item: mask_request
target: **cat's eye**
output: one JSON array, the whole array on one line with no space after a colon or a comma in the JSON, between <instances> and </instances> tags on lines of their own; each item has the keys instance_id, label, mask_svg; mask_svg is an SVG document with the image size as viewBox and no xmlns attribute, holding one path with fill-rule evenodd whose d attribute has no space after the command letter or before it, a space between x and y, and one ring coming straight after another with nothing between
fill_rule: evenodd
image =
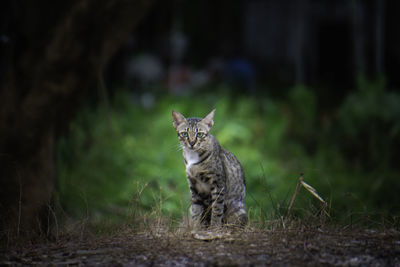
<instances>
[{"instance_id":1,"label":"cat's eye","mask_svg":"<svg viewBox=\"0 0 400 267\"><path fill-rule=\"evenodd\" d=\"M205 134L201 132L198 132L196 136L199 138L201 138L205 136Z\"/></svg>"},{"instance_id":2,"label":"cat's eye","mask_svg":"<svg viewBox=\"0 0 400 267\"><path fill-rule=\"evenodd\" d=\"M184 137L188 137L188 133L186 132L182 132L181 131L180 136L186 138Z\"/></svg>"}]
</instances>

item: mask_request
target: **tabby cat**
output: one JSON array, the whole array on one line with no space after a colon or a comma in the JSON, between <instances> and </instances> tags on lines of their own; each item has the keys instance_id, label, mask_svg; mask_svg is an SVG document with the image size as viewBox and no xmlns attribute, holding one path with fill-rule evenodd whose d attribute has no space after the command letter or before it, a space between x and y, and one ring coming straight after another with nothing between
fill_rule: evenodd
<instances>
[{"instance_id":1,"label":"tabby cat","mask_svg":"<svg viewBox=\"0 0 400 267\"><path fill-rule=\"evenodd\" d=\"M191 206L190 210L192 223L195 228L208 226L215 227L225 224L234 224L245 225L248 219L245 208L245 202L246 190L244 173L238 160L231 152L220 146L217 140L213 135L208 133L213 125L215 109L204 118L186 118L177 111L172 111L173 123L183 150L183 155L186 168L186 173L191 193Z\"/></svg>"}]
</instances>

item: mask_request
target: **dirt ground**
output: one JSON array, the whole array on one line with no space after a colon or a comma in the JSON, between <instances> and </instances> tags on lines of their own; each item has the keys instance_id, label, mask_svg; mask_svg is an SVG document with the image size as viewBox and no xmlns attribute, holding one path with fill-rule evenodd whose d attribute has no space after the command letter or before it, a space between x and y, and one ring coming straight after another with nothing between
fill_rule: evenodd
<instances>
[{"instance_id":1,"label":"dirt ground","mask_svg":"<svg viewBox=\"0 0 400 267\"><path fill-rule=\"evenodd\" d=\"M107 266L260 266L267 265L280 266L284 265L311 266L400 266L400 232L393 230L378 231L368 230L347 231L324 230L319 229L311 230L275 230L271 231L252 229L239 230L241 231L205 232L175 231L144 231L136 232L127 230L104 237L68 236L60 237L54 241L43 241L32 244L13 245L0 251L0 265L11 265L15 266L28 265L38 265Z\"/></svg>"}]
</instances>

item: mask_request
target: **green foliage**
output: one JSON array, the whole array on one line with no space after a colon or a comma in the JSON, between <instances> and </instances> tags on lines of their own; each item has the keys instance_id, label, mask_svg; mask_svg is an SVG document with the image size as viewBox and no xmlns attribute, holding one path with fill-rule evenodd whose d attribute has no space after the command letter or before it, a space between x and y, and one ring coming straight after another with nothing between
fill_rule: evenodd
<instances>
[{"instance_id":1,"label":"green foliage","mask_svg":"<svg viewBox=\"0 0 400 267\"><path fill-rule=\"evenodd\" d=\"M58 176L57 198L66 213L76 217L90 216L94 220L129 219L152 214L166 216L178 221L189 213L190 197L180 147L172 124L171 111L177 110L186 116L204 116L216 107L215 123L212 132L223 146L235 154L243 165L247 181L247 208L252 220L263 220L284 216L291 197L295 190L299 173L305 173L304 180L313 186L329 204L334 216L345 219L351 213L384 208L383 212L393 209L387 200L400 202L394 194L388 194L385 182L390 181L392 187L400 185L395 182L396 172L389 169L378 178L375 172L367 172L362 169L354 169L349 165L342 140L344 136L351 142L363 131L370 131L371 116L376 118L374 138L380 138L385 135L378 123L389 123L389 133L394 138L398 137L399 96L379 89L383 84L362 84L358 91L348 97L331 124L318 125L319 117L314 93L307 87L297 86L289 90L287 100L279 102L266 98L257 98L248 96L228 97L214 92L195 96L176 97L170 96L157 96L153 108L146 108L136 99L124 92L118 92L109 110L101 106L95 109L83 109L71 125L69 134L58 142ZM295 215L317 214L319 202L307 192L300 190L295 206ZM389 146L392 139L383 139L382 143ZM385 105L390 111L382 111L379 105ZM369 197L372 192L377 198ZM377 145L374 149L381 153Z\"/></svg>"},{"instance_id":2,"label":"green foliage","mask_svg":"<svg viewBox=\"0 0 400 267\"><path fill-rule=\"evenodd\" d=\"M383 212L399 210L400 196L396 193L400 189L398 167L398 159L400 155L398 151L400 143L400 94L386 90L386 82L383 76L374 81L368 81L364 76L359 76L357 82L357 89L348 95L338 112L337 119L328 129L327 140L333 141L335 145L328 147L347 160L343 168L347 169L346 182L353 193L347 195L355 198L364 205L364 210L371 206Z\"/></svg>"},{"instance_id":3,"label":"green foliage","mask_svg":"<svg viewBox=\"0 0 400 267\"><path fill-rule=\"evenodd\" d=\"M382 77L373 82L369 82L361 75L358 79L358 89L352 93L348 95L339 112L339 121L338 125L339 129L336 134L343 140L343 152L352 154L353 158L363 162L365 167L370 166L386 168L388 166L380 166L378 165L391 163L397 155L393 151L391 145L400 139L400 95L393 92L387 92L385 89L386 86L385 79Z\"/></svg>"},{"instance_id":4,"label":"green foliage","mask_svg":"<svg viewBox=\"0 0 400 267\"><path fill-rule=\"evenodd\" d=\"M289 91L288 98L289 110L291 110L291 119L292 129L293 135L298 137L302 139L306 139L313 138L315 135L313 131L315 130L315 125L317 117L316 97L314 93L308 88L303 85L297 85Z\"/></svg>"}]
</instances>

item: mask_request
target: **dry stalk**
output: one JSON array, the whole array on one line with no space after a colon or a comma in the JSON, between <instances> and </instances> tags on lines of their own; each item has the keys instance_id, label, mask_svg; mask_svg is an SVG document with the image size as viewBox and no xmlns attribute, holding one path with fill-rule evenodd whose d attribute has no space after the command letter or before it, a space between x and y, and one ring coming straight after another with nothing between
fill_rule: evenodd
<instances>
[{"instance_id":1,"label":"dry stalk","mask_svg":"<svg viewBox=\"0 0 400 267\"><path fill-rule=\"evenodd\" d=\"M329 218L329 214L327 211L327 202L322 199L317 192L311 185L307 184L304 180L304 175L305 174L301 173L297 184L296 189L291 199L287 214L289 216L293 207L299 191L301 186L302 186L316 198L321 202L322 206L322 210Z\"/></svg>"},{"instance_id":2,"label":"dry stalk","mask_svg":"<svg viewBox=\"0 0 400 267\"><path fill-rule=\"evenodd\" d=\"M59 235L59 226L56 213L51 206L50 202L48 205L49 213L48 217L50 217L50 213L52 214L54 219L56 230L56 238L58 241ZM51 231L50 227L50 223L48 223L48 236L50 232ZM49 221L49 218L48 219Z\"/></svg>"},{"instance_id":3,"label":"dry stalk","mask_svg":"<svg viewBox=\"0 0 400 267\"><path fill-rule=\"evenodd\" d=\"M297 184L296 189L291 199L287 214L288 215L290 214L295 202L297 196L300 188L302 184L303 180L303 173L301 173L299 179L298 183Z\"/></svg>"}]
</instances>

